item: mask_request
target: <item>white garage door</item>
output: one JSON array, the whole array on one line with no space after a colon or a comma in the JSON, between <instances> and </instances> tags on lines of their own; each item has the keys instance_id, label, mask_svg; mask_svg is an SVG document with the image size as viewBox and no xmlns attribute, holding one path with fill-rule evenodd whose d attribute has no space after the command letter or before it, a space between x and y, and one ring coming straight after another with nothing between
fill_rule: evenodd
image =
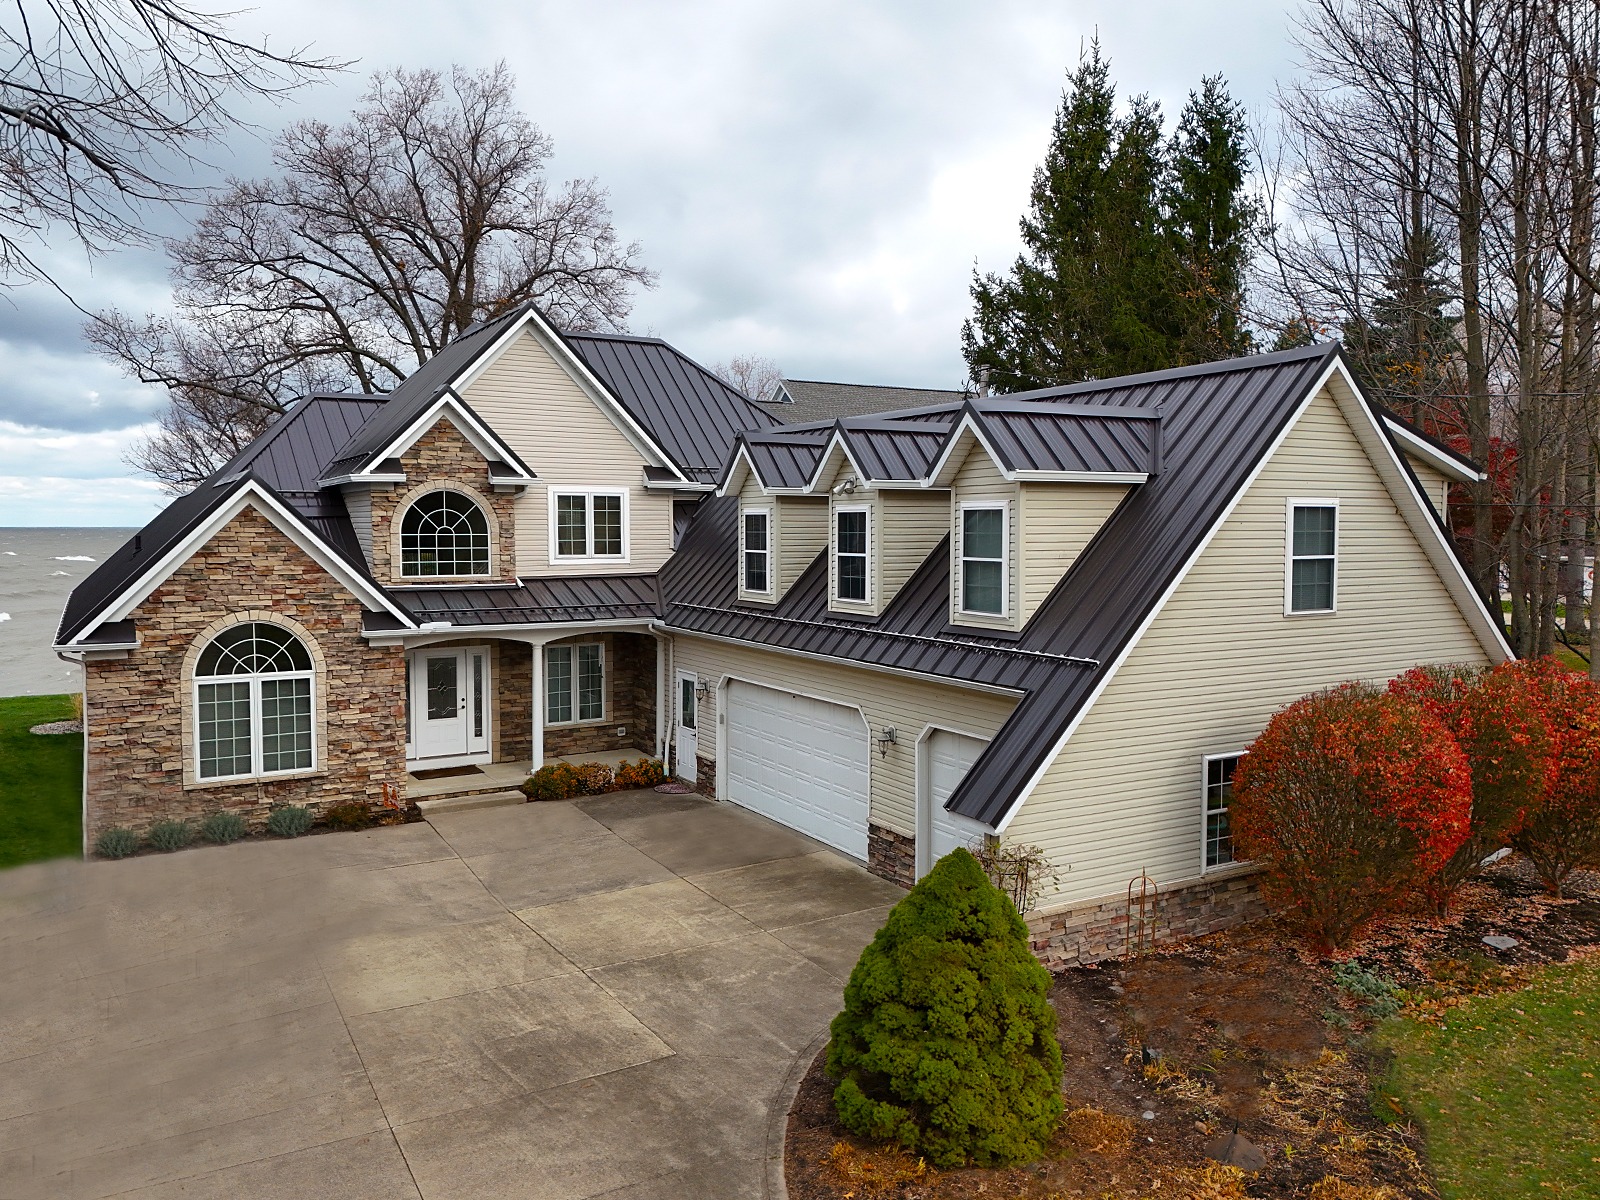
<instances>
[{"instance_id":1,"label":"white garage door","mask_svg":"<svg viewBox=\"0 0 1600 1200\"><path fill-rule=\"evenodd\" d=\"M727 798L863 860L867 857L869 798L868 730L860 714L855 709L746 682L731 681L727 690Z\"/></svg>"},{"instance_id":2,"label":"white garage door","mask_svg":"<svg viewBox=\"0 0 1600 1200\"><path fill-rule=\"evenodd\" d=\"M921 741L919 748L919 802L917 852L917 874L920 879L939 859L957 847L968 846L989 830L980 823L945 810L944 805L988 742L981 739L946 730L934 730Z\"/></svg>"}]
</instances>

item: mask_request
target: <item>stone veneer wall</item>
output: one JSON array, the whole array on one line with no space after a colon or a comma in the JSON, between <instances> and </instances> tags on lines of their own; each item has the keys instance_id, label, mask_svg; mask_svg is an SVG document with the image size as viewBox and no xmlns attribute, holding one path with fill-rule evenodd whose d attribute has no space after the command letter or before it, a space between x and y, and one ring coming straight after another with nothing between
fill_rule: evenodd
<instances>
[{"instance_id":1,"label":"stone veneer wall","mask_svg":"<svg viewBox=\"0 0 1600 1200\"><path fill-rule=\"evenodd\" d=\"M654 699L656 667L653 638L623 632L580 636L554 644L600 641L606 646L606 716L603 722L545 727L545 759L622 750L639 750L645 757L654 754L655 716ZM626 734L620 738L615 733L618 726L626 727Z\"/></svg>"},{"instance_id":2,"label":"stone veneer wall","mask_svg":"<svg viewBox=\"0 0 1600 1200\"><path fill-rule=\"evenodd\" d=\"M872 872L889 881L910 889L915 882L915 839L880 825L869 823L868 866Z\"/></svg>"},{"instance_id":3,"label":"stone veneer wall","mask_svg":"<svg viewBox=\"0 0 1600 1200\"><path fill-rule=\"evenodd\" d=\"M371 553L374 576L384 583L409 584L449 582L446 577L402 578L398 559L398 535L394 517L413 498L448 483L472 495L489 511L492 548L491 573L503 582L516 580L514 494L494 492L485 458L444 416L400 458L408 483L401 485L374 485L371 490Z\"/></svg>"},{"instance_id":4,"label":"stone veneer wall","mask_svg":"<svg viewBox=\"0 0 1600 1200\"><path fill-rule=\"evenodd\" d=\"M141 644L125 659L87 662L84 675L88 768L85 836L90 846L104 828L121 825L142 831L158 819L199 817L222 808L237 811L259 826L273 807L291 803L322 807L347 800L378 800L382 783L400 784L404 774L404 654L399 648L374 648L361 635L362 605L255 509L243 511L131 613ZM201 636L229 618L249 615L253 619L287 616L309 635L319 668L316 689L318 752L314 771L292 777L214 784L185 779L187 762L193 776L192 687L184 675L184 660Z\"/></svg>"},{"instance_id":5,"label":"stone veneer wall","mask_svg":"<svg viewBox=\"0 0 1600 1200\"><path fill-rule=\"evenodd\" d=\"M510 641L492 642L494 649L494 665L491 676L496 699L495 722L496 737L493 758L495 762L517 762L532 759L532 648L528 644Z\"/></svg>"},{"instance_id":6,"label":"stone veneer wall","mask_svg":"<svg viewBox=\"0 0 1600 1200\"><path fill-rule=\"evenodd\" d=\"M1128 948L1129 906L1126 894L1068 904L1056 909L1027 913L1031 947L1039 960L1052 969L1121 956ZM1156 943L1214 932L1266 914L1259 894L1258 871L1246 870L1177 883L1161 889L1156 900L1153 932Z\"/></svg>"}]
</instances>

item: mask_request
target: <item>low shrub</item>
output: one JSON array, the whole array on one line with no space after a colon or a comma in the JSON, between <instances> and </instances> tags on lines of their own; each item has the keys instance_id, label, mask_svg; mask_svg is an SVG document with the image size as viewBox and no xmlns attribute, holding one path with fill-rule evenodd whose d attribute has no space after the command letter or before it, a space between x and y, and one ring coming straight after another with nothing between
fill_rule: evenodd
<instances>
[{"instance_id":1,"label":"low shrub","mask_svg":"<svg viewBox=\"0 0 1600 1200\"><path fill-rule=\"evenodd\" d=\"M311 828L313 817L309 807L290 805L273 810L267 818L266 827L269 832L278 837L291 838L303 835Z\"/></svg>"},{"instance_id":2,"label":"low shrub","mask_svg":"<svg viewBox=\"0 0 1600 1200\"><path fill-rule=\"evenodd\" d=\"M575 794L588 796L603 794L613 790L614 778L611 768L597 761L578 764L575 768L576 790Z\"/></svg>"},{"instance_id":3,"label":"low shrub","mask_svg":"<svg viewBox=\"0 0 1600 1200\"><path fill-rule=\"evenodd\" d=\"M1458 848L1469 832L1472 799L1469 763L1446 727L1421 705L1363 684L1350 684L1302 698L1278 712L1238 765L1229 821L1240 855L1263 865L1262 895L1320 949L1342 946L1366 923L1416 892Z\"/></svg>"},{"instance_id":4,"label":"low shrub","mask_svg":"<svg viewBox=\"0 0 1600 1200\"><path fill-rule=\"evenodd\" d=\"M1513 662L1488 670L1473 666L1412 668L1390 682L1388 692L1418 702L1446 726L1466 756L1471 773L1472 801L1468 836L1422 887L1431 906L1442 912L1457 889L1480 870L1483 858L1507 843L1521 828L1529 805L1546 790L1551 764L1551 741L1541 699L1522 663Z\"/></svg>"},{"instance_id":5,"label":"low shrub","mask_svg":"<svg viewBox=\"0 0 1600 1200\"><path fill-rule=\"evenodd\" d=\"M94 848L98 856L110 859L121 859L132 855L139 849L141 842L138 834L131 830L123 827L111 827L101 832L97 837Z\"/></svg>"},{"instance_id":6,"label":"low shrub","mask_svg":"<svg viewBox=\"0 0 1600 1200\"><path fill-rule=\"evenodd\" d=\"M577 794L578 783L576 770L571 764L561 762L548 764L538 769L520 788L531 801L550 801L563 800Z\"/></svg>"},{"instance_id":7,"label":"low shrub","mask_svg":"<svg viewBox=\"0 0 1600 1200\"><path fill-rule=\"evenodd\" d=\"M199 829L200 836L209 842L219 845L230 844L244 837L248 831L247 822L239 814L226 811L220 811L209 814L202 822Z\"/></svg>"},{"instance_id":8,"label":"low shrub","mask_svg":"<svg viewBox=\"0 0 1600 1200\"><path fill-rule=\"evenodd\" d=\"M1393 981L1351 962L1336 965L1333 972L1336 985L1342 990L1361 1002L1367 1015L1377 1021L1396 1014L1401 1008L1400 989Z\"/></svg>"},{"instance_id":9,"label":"low shrub","mask_svg":"<svg viewBox=\"0 0 1600 1200\"><path fill-rule=\"evenodd\" d=\"M328 828L336 830L361 830L369 828L374 824L374 815L369 805L361 801L352 801L331 806L323 811L323 820Z\"/></svg>"},{"instance_id":10,"label":"low shrub","mask_svg":"<svg viewBox=\"0 0 1600 1200\"><path fill-rule=\"evenodd\" d=\"M653 787L664 781L665 777L664 764L659 760L646 758L634 763L624 760L619 763L614 772L614 786L620 790L626 790Z\"/></svg>"},{"instance_id":11,"label":"low shrub","mask_svg":"<svg viewBox=\"0 0 1600 1200\"><path fill-rule=\"evenodd\" d=\"M843 1127L859 1135L894 1142L938 1166L1015 1164L1040 1158L1062 1114L1062 1058L1054 1033L1056 1018L1048 999L1051 977L1030 952L1026 925L1008 899L990 883L970 852L959 848L943 858L895 907L854 968L844 993L844 1010L833 1021L825 1069L835 1081L834 1106Z\"/></svg>"},{"instance_id":12,"label":"low shrub","mask_svg":"<svg viewBox=\"0 0 1600 1200\"><path fill-rule=\"evenodd\" d=\"M187 820L163 820L155 823L148 829L146 837L150 845L159 851L170 852L185 848L193 842L194 830Z\"/></svg>"},{"instance_id":13,"label":"low shrub","mask_svg":"<svg viewBox=\"0 0 1600 1200\"><path fill-rule=\"evenodd\" d=\"M1600 866L1600 686L1549 657L1521 662L1515 668L1539 697L1551 741L1547 788L1533 800L1512 843L1531 860L1548 890L1561 898L1566 880L1574 870Z\"/></svg>"}]
</instances>

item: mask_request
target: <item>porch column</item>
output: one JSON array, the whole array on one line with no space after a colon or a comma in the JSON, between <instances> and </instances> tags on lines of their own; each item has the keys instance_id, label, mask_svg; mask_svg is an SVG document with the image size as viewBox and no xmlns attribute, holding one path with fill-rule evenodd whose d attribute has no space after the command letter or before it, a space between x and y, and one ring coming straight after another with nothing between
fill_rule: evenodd
<instances>
[{"instance_id":1,"label":"porch column","mask_svg":"<svg viewBox=\"0 0 1600 1200\"><path fill-rule=\"evenodd\" d=\"M546 702L544 660L543 656L544 644L541 640L531 643L532 657L532 702L531 707L532 737L530 774L540 769L544 764L544 710Z\"/></svg>"},{"instance_id":2,"label":"porch column","mask_svg":"<svg viewBox=\"0 0 1600 1200\"><path fill-rule=\"evenodd\" d=\"M655 705L656 725L656 757L665 763L667 758L667 735L669 714L675 707L676 699L668 680L667 639L659 634L655 634L656 658L656 701Z\"/></svg>"}]
</instances>

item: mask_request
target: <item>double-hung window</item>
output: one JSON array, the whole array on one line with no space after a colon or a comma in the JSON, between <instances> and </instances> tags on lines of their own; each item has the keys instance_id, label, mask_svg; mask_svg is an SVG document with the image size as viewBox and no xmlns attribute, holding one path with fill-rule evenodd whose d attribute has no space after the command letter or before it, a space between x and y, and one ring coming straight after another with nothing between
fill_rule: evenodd
<instances>
[{"instance_id":1,"label":"double-hung window","mask_svg":"<svg viewBox=\"0 0 1600 1200\"><path fill-rule=\"evenodd\" d=\"M1234 858L1229 819L1235 769L1242 756L1238 754L1208 756L1204 761L1203 814L1204 865L1207 870L1234 862Z\"/></svg>"},{"instance_id":2,"label":"double-hung window","mask_svg":"<svg viewBox=\"0 0 1600 1200\"><path fill-rule=\"evenodd\" d=\"M1006 609L1006 569L1007 511L1004 505L964 504L960 510L960 544L961 548L959 609L965 613L988 616L1004 616Z\"/></svg>"},{"instance_id":3,"label":"double-hung window","mask_svg":"<svg viewBox=\"0 0 1600 1200\"><path fill-rule=\"evenodd\" d=\"M770 531L771 515L769 509L748 509L742 514L742 550L743 590L750 593L765 594L772 592Z\"/></svg>"},{"instance_id":4,"label":"double-hung window","mask_svg":"<svg viewBox=\"0 0 1600 1200\"><path fill-rule=\"evenodd\" d=\"M626 493L622 491L582 491L552 490L550 497L552 558L556 560L605 558L626 559Z\"/></svg>"},{"instance_id":5,"label":"double-hung window","mask_svg":"<svg viewBox=\"0 0 1600 1200\"><path fill-rule=\"evenodd\" d=\"M312 769L314 762L313 709L314 670L306 646L289 630L262 621L233 625L216 636L199 655L195 672L195 721L198 777L203 780L251 777Z\"/></svg>"},{"instance_id":6,"label":"double-hung window","mask_svg":"<svg viewBox=\"0 0 1600 1200\"><path fill-rule=\"evenodd\" d=\"M1286 582L1286 614L1335 611L1338 522L1338 504L1332 500L1291 500L1289 504L1288 557L1288 576Z\"/></svg>"},{"instance_id":7,"label":"double-hung window","mask_svg":"<svg viewBox=\"0 0 1600 1200\"><path fill-rule=\"evenodd\" d=\"M604 720L605 679L604 647L601 643L549 646L545 651L546 725L553 725Z\"/></svg>"},{"instance_id":8,"label":"double-hung window","mask_svg":"<svg viewBox=\"0 0 1600 1200\"><path fill-rule=\"evenodd\" d=\"M835 559L835 595L837 600L864 603L869 602L870 592L869 563L869 510L863 507L836 508L834 545Z\"/></svg>"}]
</instances>

